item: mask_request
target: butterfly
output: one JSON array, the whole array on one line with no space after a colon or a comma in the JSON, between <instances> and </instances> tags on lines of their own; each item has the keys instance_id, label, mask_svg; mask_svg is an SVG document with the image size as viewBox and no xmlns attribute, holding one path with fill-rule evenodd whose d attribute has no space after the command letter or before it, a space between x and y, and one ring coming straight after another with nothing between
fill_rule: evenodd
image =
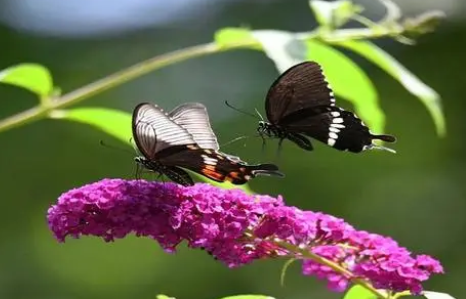
<instances>
[{"instance_id":1,"label":"butterfly","mask_svg":"<svg viewBox=\"0 0 466 299\"><path fill-rule=\"evenodd\" d=\"M220 152L217 139L210 125L206 107L199 103L188 103L180 105L167 114L157 105L149 103L141 103L136 106L133 112L132 123L133 138L141 155L135 158L136 162L149 170L163 174L176 183L186 186L195 184L190 176L184 169L190 170L218 182L228 181L234 184L243 184L258 175L283 176L276 165L270 164L249 165L238 157Z\"/></svg>"},{"instance_id":2,"label":"butterfly","mask_svg":"<svg viewBox=\"0 0 466 299\"><path fill-rule=\"evenodd\" d=\"M308 61L295 65L279 76L271 86L266 96L265 108L268 121L260 120L257 130L261 138L268 137L280 139L279 146L286 138L305 150L312 151L313 147L308 137L316 139L338 150L356 153L371 149L381 149L395 152L394 150L374 144L373 140L378 139L387 142L396 142L396 137L389 135L378 135L372 134L367 126L354 114L336 106L333 92L325 78L320 65L316 62Z\"/></svg>"}]
</instances>

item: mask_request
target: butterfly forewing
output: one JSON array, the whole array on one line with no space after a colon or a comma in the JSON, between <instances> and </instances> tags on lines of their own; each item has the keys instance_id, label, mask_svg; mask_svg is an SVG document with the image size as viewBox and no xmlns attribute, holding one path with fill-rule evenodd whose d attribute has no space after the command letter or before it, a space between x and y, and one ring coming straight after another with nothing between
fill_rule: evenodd
<instances>
[{"instance_id":1,"label":"butterfly forewing","mask_svg":"<svg viewBox=\"0 0 466 299\"><path fill-rule=\"evenodd\" d=\"M328 83L323 75L321 67L316 62L303 62L303 63L293 66L276 79L270 88L266 98L266 111L268 120L273 124L279 124L282 119L295 112L303 110L311 110L320 106L335 106L335 101L332 90L330 88Z\"/></svg>"},{"instance_id":2,"label":"butterfly forewing","mask_svg":"<svg viewBox=\"0 0 466 299\"><path fill-rule=\"evenodd\" d=\"M155 159L157 153L167 148L178 145L196 144L191 134L185 129L175 123L166 115L164 111L154 104L146 103L142 103L137 106L133 113L133 122L132 126L133 132L133 136L138 148L145 157L149 159Z\"/></svg>"},{"instance_id":3,"label":"butterfly forewing","mask_svg":"<svg viewBox=\"0 0 466 299\"><path fill-rule=\"evenodd\" d=\"M211 127L206 107L200 103L187 103L178 106L169 113L169 117L176 123L188 131L192 136L195 142L202 148L206 149L219 150L219 147L216 136Z\"/></svg>"}]
</instances>

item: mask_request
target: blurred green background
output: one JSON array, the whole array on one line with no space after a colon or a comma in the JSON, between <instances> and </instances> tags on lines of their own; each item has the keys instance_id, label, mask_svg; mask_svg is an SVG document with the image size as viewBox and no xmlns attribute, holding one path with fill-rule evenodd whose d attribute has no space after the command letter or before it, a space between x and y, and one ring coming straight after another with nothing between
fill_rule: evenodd
<instances>
[{"instance_id":1,"label":"blurred green background","mask_svg":"<svg viewBox=\"0 0 466 299\"><path fill-rule=\"evenodd\" d=\"M433 123L424 106L389 76L362 59L355 59L375 82L387 119L386 132L398 136L397 155L376 151L356 155L337 151L316 142L312 153L305 152L286 142L279 158L275 154L276 142L271 140L263 154L260 140L248 139L223 148L225 152L237 154L249 162L276 162L287 175L286 179L258 178L250 184L259 193L282 194L289 204L342 217L358 228L391 236L414 252L434 255L442 261L447 274L433 277L426 285L426 289L451 293L458 298L465 297L466 253L466 144L464 114L466 23L458 16L462 0L429 3L417 0L404 7L412 14L430 8L448 9L451 14L436 33L421 38L416 46L412 47L385 40L377 42L442 96L447 120L448 136L443 139L437 138ZM100 146L99 139L120 147L126 146L90 126L66 121L44 120L1 133L0 178L2 186L2 199L0 203L0 299L16 299L153 298L158 292L179 298L210 298L247 293L258 293L283 298L341 298L340 294L328 292L324 283L301 275L298 263L289 269L284 288L278 282L283 261L261 261L232 271L205 253L181 247L176 255L167 255L151 240L131 237L108 244L95 238L71 239L59 245L47 228L46 211L65 190L107 177L134 178L135 167L132 155ZM6 1L0 1L0 42L0 70L20 62L37 62L50 68L57 84L66 92L144 59L169 51L211 41L214 32L221 27L247 25L255 29L310 30L316 25L305 1L180 1L176 3L153 1L78 2L40 1ZM213 125L222 144L238 136L255 132L256 121L223 106L226 100L249 111L263 110L265 92L277 75L274 64L261 53L245 50L218 54L173 65L85 101L78 106L110 107L130 112L139 101L154 101L168 110L183 102L198 101L208 105ZM6 117L35 105L36 96L12 86L0 85L0 118ZM368 7L373 17L381 17L382 7ZM343 106L350 107L343 99L338 100Z\"/></svg>"}]
</instances>

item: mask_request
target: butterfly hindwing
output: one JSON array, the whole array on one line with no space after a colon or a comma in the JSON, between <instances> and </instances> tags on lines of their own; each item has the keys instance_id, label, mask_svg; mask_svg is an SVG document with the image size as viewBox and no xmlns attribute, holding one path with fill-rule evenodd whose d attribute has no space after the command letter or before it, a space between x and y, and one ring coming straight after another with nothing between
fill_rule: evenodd
<instances>
[{"instance_id":1,"label":"butterfly hindwing","mask_svg":"<svg viewBox=\"0 0 466 299\"><path fill-rule=\"evenodd\" d=\"M206 107L200 103L185 103L174 108L168 115L174 122L188 131L192 136L197 145L202 148L215 150L219 150L219 147L216 136L211 127L209 118Z\"/></svg>"},{"instance_id":2,"label":"butterfly hindwing","mask_svg":"<svg viewBox=\"0 0 466 299\"><path fill-rule=\"evenodd\" d=\"M175 152L173 149L167 149L161 152L160 162L165 165L170 166L178 166L192 171L218 182L230 181L234 184L243 184L259 174L267 175L284 176L278 171L278 167L272 164L247 165L244 161L231 159L229 155L224 154L220 152L207 149L203 149L197 146L185 146L184 148L180 146Z\"/></svg>"},{"instance_id":3,"label":"butterfly hindwing","mask_svg":"<svg viewBox=\"0 0 466 299\"><path fill-rule=\"evenodd\" d=\"M296 113L296 119L286 122L285 128L290 132L303 134L318 140L338 150L347 150L351 152L360 152L372 144L372 140L378 135L372 135L366 125L352 113L336 107L331 108L316 114Z\"/></svg>"}]
</instances>

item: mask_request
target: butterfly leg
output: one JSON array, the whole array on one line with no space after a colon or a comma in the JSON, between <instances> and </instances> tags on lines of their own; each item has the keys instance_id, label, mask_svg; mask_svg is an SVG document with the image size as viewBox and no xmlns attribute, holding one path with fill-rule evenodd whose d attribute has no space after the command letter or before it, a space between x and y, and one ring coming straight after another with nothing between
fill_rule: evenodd
<instances>
[{"instance_id":1,"label":"butterfly leg","mask_svg":"<svg viewBox=\"0 0 466 299\"><path fill-rule=\"evenodd\" d=\"M285 138L280 138L278 143L277 152L276 150L276 155L278 159L280 158L280 154L281 152L282 146L284 139Z\"/></svg>"},{"instance_id":2,"label":"butterfly leg","mask_svg":"<svg viewBox=\"0 0 466 299\"><path fill-rule=\"evenodd\" d=\"M261 151L263 155L265 151L266 141L265 137L261 135L260 137L262 138L262 144Z\"/></svg>"},{"instance_id":3,"label":"butterfly leg","mask_svg":"<svg viewBox=\"0 0 466 299\"><path fill-rule=\"evenodd\" d=\"M134 175L136 179L136 180L140 180L141 178L141 171L139 163L136 163L135 173Z\"/></svg>"},{"instance_id":4,"label":"butterfly leg","mask_svg":"<svg viewBox=\"0 0 466 299\"><path fill-rule=\"evenodd\" d=\"M158 174L156 178L156 180L162 180L162 182L165 182L163 173L162 172L158 172Z\"/></svg>"}]
</instances>

